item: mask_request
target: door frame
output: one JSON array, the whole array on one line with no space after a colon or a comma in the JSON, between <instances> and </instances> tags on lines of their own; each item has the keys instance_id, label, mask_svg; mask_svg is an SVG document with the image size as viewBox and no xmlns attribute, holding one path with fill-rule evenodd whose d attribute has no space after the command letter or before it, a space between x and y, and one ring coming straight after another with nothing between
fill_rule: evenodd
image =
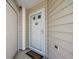
<instances>
[{"instance_id":1,"label":"door frame","mask_svg":"<svg viewBox=\"0 0 79 59\"><path fill-rule=\"evenodd\" d=\"M29 14L29 48L33 50L44 56L46 55L46 51L47 49L46 50L47 46L46 35L47 34L46 31L46 23L45 18L46 20L45 15L45 8L43 8L41 9ZM31 40L30 42L31 39L30 38L31 33L30 35L30 25L31 27L30 22L31 22L30 19L31 16L37 13L40 13L38 12L42 12L44 21L43 20L44 24L43 23L44 27L44 33L43 46L43 52L41 52L31 47L30 44ZM39 52L40 52L41 53L39 53Z\"/></svg>"}]
</instances>

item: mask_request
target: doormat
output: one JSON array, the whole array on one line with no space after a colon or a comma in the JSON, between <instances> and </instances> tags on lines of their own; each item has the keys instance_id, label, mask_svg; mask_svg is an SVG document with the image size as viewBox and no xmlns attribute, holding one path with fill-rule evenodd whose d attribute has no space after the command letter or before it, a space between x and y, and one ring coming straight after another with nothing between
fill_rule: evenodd
<instances>
[{"instance_id":1,"label":"doormat","mask_svg":"<svg viewBox=\"0 0 79 59\"><path fill-rule=\"evenodd\" d=\"M33 59L42 59L43 57L43 56L31 50L32 51L27 52L26 54L32 58Z\"/></svg>"}]
</instances>

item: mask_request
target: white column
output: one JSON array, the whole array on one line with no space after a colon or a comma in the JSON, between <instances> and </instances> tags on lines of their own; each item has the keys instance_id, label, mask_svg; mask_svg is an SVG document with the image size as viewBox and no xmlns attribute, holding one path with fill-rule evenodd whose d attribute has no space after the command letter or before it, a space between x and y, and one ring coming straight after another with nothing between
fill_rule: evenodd
<instances>
[{"instance_id":1,"label":"white column","mask_svg":"<svg viewBox=\"0 0 79 59\"><path fill-rule=\"evenodd\" d=\"M25 34L26 36L25 32L26 33L25 29L26 30L25 24L26 26L25 22L26 24L26 10L23 6L22 8L22 49L25 50L26 48L26 39Z\"/></svg>"}]
</instances>

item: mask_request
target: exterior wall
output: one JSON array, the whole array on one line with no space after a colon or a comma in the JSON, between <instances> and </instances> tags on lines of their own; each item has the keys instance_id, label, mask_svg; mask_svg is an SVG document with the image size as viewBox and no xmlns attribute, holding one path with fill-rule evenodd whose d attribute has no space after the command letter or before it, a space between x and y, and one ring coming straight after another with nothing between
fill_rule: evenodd
<instances>
[{"instance_id":1,"label":"exterior wall","mask_svg":"<svg viewBox=\"0 0 79 59\"><path fill-rule=\"evenodd\" d=\"M18 50L18 26L17 28L18 24L18 8L15 3L16 2L8 0L6 3L6 59L13 59Z\"/></svg>"},{"instance_id":2,"label":"exterior wall","mask_svg":"<svg viewBox=\"0 0 79 59\"><path fill-rule=\"evenodd\" d=\"M45 0L43 1L29 9L28 8L28 12L29 14L38 10L42 8L47 8L47 1Z\"/></svg>"},{"instance_id":3,"label":"exterior wall","mask_svg":"<svg viewBox=\"0 0 79 59\"><path fill-rule=\"evenodd\" d=\"M46 17L48 17L47 21L48 27L48 32L47 30L48 34L48 49L49 47L48 51L49 59L73 59L73 1L71 0L48 0L47 14L48 16ZM55 48L55 45L59 46L58 47L58 49Z\"/></svg>"}]
</instances>

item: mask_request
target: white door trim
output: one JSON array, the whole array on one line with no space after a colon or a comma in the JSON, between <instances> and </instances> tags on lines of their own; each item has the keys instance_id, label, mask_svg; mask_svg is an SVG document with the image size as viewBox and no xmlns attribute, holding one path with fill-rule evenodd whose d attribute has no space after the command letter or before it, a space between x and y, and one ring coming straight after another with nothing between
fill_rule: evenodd
<instances>
[{"instance_id":1,"label":"white door trim","mask_svg":"<svg viewBox=\"0 0 79 59\"><path fill-rule=\"evenodd\" d=\"M40 54L42 54L44 57L46 54L46 50L45 52L46 48L46 31L45 24L46 26L45 19L45 8L41 8L43 9L37 11L30 14L29 15L29 48L37 52ZM39 53L40 52L30 46L30 16L34 15L35 14L40 13L38 12L42 12L44 21L44 39L43 43L44 41L43 48L44 46L43 52L41 52Z\"/></svg>"}]
</instances>

